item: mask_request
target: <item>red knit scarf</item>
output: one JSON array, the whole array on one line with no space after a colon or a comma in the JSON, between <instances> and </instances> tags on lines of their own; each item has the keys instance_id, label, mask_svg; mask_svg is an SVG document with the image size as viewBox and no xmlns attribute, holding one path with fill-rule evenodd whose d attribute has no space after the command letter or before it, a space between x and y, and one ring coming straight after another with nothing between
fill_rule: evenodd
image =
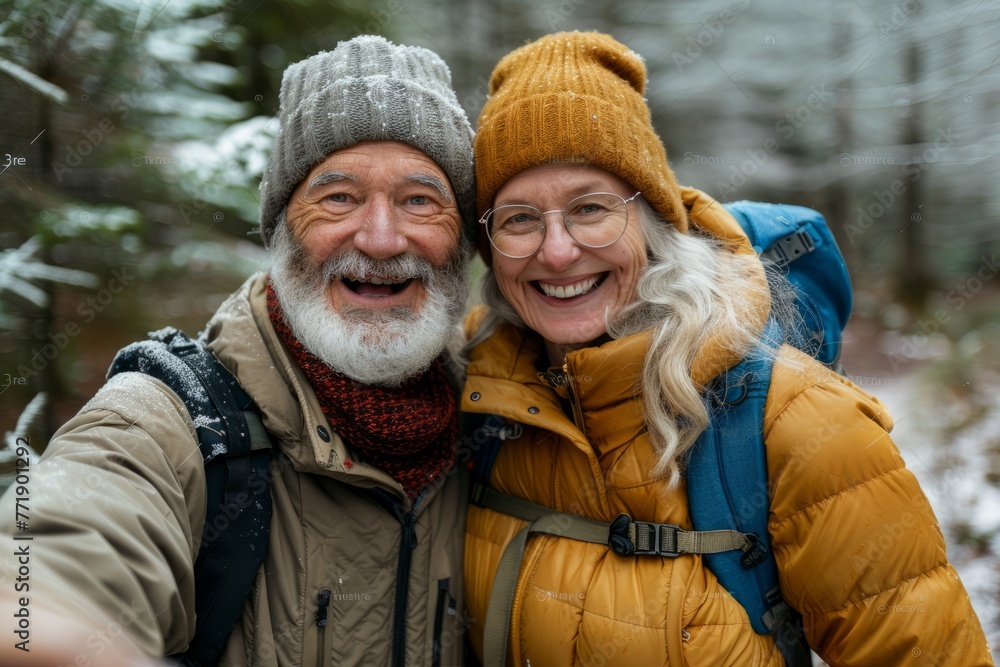
<instances>
[{"instance_id":1,"label":"red knit scarf","mask_svg":"<svg viewBox=\"0 0 1000 667\"><path fill-rule=\"evenodd\" d=\"M269 282L267 289L267 305L271 322L315 391L322 410L332 427L361 459L385 471L399 482L412 502L426 486L454 464L458 427L455 399L440 359L435 360L427 371L397 387L383 387L363 384L332 369L305 348L287 325L275 292Z\"/></svg>"}]
</instances>

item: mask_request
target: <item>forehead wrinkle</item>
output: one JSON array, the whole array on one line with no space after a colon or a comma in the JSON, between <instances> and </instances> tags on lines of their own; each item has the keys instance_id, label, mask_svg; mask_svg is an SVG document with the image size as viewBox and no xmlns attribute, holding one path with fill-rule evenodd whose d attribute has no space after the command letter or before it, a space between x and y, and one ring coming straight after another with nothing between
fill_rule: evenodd
<instances>
[{"instance_id":1,"label":"forehead wrinkle","mask_svg":"<svg viewBox=\"0 0 1000 667\"><path fill-rule=\"evenodd\" d=\"M398 183L403 184L409 182L413 182L432 187L437 190L442 197L449 203L453 202L453 197L449 188L442 180L432 175L420 173L414 173L400 179Z\"/></svg>"},{"instance_id":2,"label":"forehead wrinkle","mask_svg":"<svg viewBox=\"0 0 1000 667\"><path fill-rule=\"evenodd\" d=\"M356 175L333 170L328 170L321 173L314 177L306 190L310 191L318 187L334 182L348 180L357 182L359 180Z\"/></svg>"}]
</instances>

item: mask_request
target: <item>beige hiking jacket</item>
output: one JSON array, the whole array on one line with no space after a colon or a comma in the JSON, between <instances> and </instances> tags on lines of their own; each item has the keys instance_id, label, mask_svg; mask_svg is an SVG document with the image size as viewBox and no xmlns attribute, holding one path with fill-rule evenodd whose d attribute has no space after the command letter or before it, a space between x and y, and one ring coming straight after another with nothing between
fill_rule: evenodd
<instances>
[{"instance_id":1,"label":"beige hiking jacket","mask_svg":"<svg viewBox=\"0 0 1000 667\"><path fill-rule=\"evenodd\" d=\"M464 608L462 562L467 480L456 468L422 496L413 510L400 485L385 473L356 460L325 419L313 391L285 351L268 318L265 301L266 276L253 277L222 305L205 330L208 344L261 408L264 424L277 442L272 467L273 510L267 556L220 664L266 666L460 664L465 631L470 622ZM159 381L142 374L126 373L113 377L83 409L54 436L43 457L30 471L30 594L49 608L94 621L95 633L80 650L88 664L103 664L123 630L151 655L183 653L195 629L193 569L204 527L206 504L204 469L190 416L178 396ZM8 585L19 566L14 554L14 488L0 502L1 579ZM397 584L397 572L408 547L402 538L410 509L415 519L409 575ZM366 488L384 489L404 508L397 517L359 492ZM321 591L329 591L326 627L318 625ZM393 647L405 627L405 652L392 659ZM406 606L398 608L405 587Z\"/></svg>"}]
</instances>

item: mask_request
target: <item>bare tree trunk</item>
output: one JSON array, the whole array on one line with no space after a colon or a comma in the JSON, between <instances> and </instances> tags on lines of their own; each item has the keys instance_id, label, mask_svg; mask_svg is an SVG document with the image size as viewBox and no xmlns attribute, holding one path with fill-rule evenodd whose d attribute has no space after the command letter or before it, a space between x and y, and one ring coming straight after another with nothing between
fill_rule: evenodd
<instances>
[{"instance_id":1,"label":"bare tree trunk","mask_svg":"<svg viewBox=\"0 0 1000 667\"><path fill-rule=\"evenodd\" d=\"M853 222L850 218L854 211L852 191L846 172L845 177L833 180L826 190L826 207L829 217L831 230L844 255L848 267L857 266L858 260L858 253L845 232L847 226ZM852 96L849 89L841 89L840 102L833 110L832 114L836 135L836 156L849 152L851 131L851 102ZM852 34L851 25L846 22L835 23L834 37L834 61L839 62L846 58Z\"/></svg>"},{"instance_id":2,"label":"bare tree trunk","mask_svg":"<svg viewBox=\"0 0 1000 667\"><path fill-rule=\"evenodd\" d=\"M922 312L932 287L931 269L924 241L924 224L919 208L925 197L927 176L925 171L923 177L910 181L908 191L901 197L903 205L897 207L896 214L902 239L896 273L896 299L914 312ZM913 95L914 103L904 121L901 144L909 147L912 160L919 159L924 138L924 119L925 103L920 100L918 95ZM922 76L922 47L917 41L911 41L905 53L906 82L912 87L917 86Z\"/></svg>"}]
</instances>

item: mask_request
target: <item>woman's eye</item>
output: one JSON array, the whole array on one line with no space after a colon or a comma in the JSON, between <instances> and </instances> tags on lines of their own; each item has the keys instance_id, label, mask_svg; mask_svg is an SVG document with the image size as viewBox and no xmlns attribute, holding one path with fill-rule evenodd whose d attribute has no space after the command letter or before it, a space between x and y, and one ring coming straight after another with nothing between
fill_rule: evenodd
<instances>
[{"instance_id":1,"label":"woman's eye","mask_svg":"<svg viewBox=\"0 0 1000 667\"><path fill-rule=\"evenodd\" d=\"M593 215L603 211L603 207L598 204L586 203L578 206L574 212L576 215Z\"/></svg>"}]
</instances>

